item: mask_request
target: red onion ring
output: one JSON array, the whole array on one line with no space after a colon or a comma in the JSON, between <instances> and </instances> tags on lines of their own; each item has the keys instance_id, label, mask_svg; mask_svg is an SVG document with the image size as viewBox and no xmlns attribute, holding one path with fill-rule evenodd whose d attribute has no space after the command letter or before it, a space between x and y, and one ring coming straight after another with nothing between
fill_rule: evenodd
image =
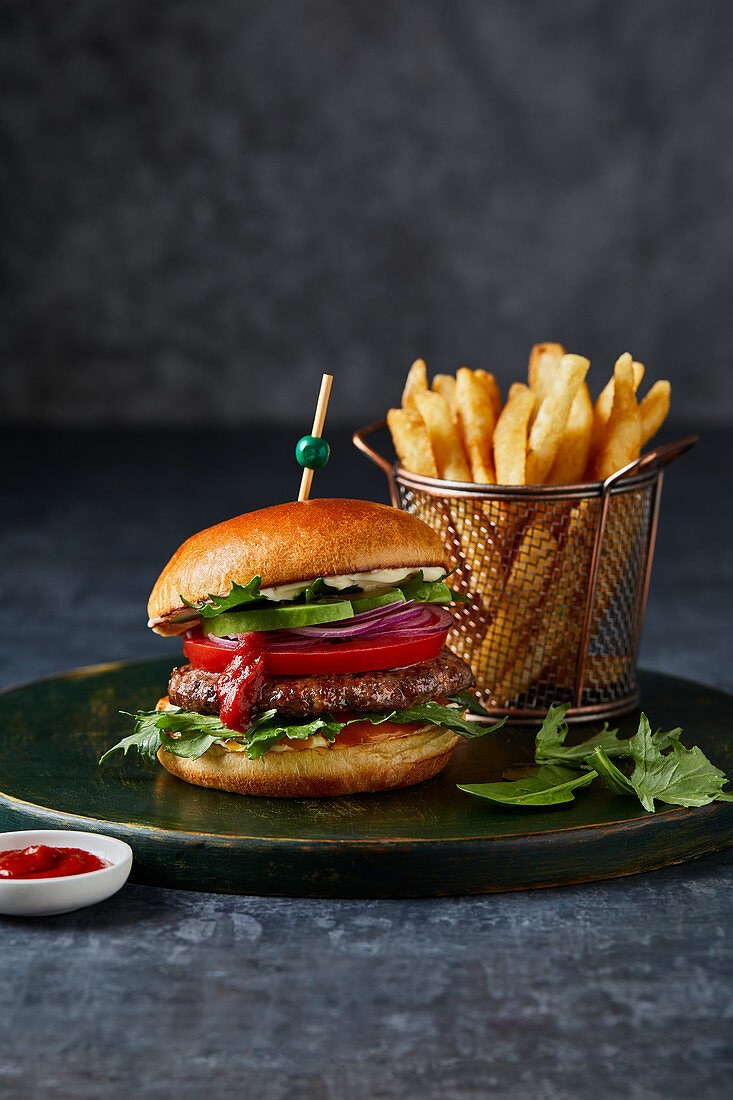
<instances>
[{"instance_id":1,"label":"red onion ring","mask_svg":"<svg viewBox=\"0 0 733 1100\"><path fill-rule=\"evenodd\" d=\"M447 609L435 604L415 604L414 600L357 614L349 619L327 624L274 631L262 632L267 647L274 650L288 648L307 648L323 642L369 641L388 636L397 639L412 637L425 637L443 632L453 624L453 616ZM232 650L238 643L235 637L219 637L207 634L208 641Z\"/></svg>"}]
</instances>

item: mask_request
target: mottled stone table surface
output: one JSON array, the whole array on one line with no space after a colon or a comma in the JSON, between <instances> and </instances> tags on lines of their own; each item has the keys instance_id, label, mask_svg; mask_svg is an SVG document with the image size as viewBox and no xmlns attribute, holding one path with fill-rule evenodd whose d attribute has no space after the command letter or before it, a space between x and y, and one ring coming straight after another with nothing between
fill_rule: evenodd
<instances>
[{"instance_id":1,"label":"mottled stone table surface","mask_svg":"<svg viewBox=\"0 0 733 1100\"><path fill-rule=\"evenodd\" d=\"M398 901L295 900L188 893L129 885L106 903L74 914L34 921L0 918L0 1093L3 1097L232 1096L382 1100L404 1098L728 1097L733 1066L733 850L687 865L629 879L504 896ZM228 515L292 497L299 477L290 456L295 433L4 434L0 565L4 582L0 678L3 687L80 664L175 652L175 645L148 635L143 621L146 596L161 564L186 535ZM725 434L709 434L667 476L641 665L732 689L731 652L730 498L733 480ZM386 499L385 481L339 435L333 439L333 460L317 478L318 493Z\"/></svg>"}]
</instances>

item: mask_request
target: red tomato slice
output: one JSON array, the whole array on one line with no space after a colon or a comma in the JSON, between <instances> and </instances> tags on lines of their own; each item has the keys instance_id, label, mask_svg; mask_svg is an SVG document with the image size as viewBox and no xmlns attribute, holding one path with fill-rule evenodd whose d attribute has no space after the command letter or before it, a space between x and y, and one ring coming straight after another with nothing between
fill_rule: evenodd
<instances>
[{"instance_id":1,"label":"red tomato slice","mask_svg":"<svg viewBox=\"0 0 733 1100\"><path fill-rule=\"evenodd\" d=\"M403 723L396 726L388 723L382 724L375 724L365 721L345 726L336 736L334 747L348 747L364 743L376 742L414 735L425 728L426 723L422 722L408 723ZM395 733L396 728L400 731Z\"/></svg>"},{"instance_id":2,"label":"red tomato slice","mask_svg":"<svg viewBox=\"0 0 733 1100\"><path fill-rule=\"evenodd\" d=\"M184 640L183 647L183 653L194 668L216 673L222 672L235 655L235 647L230 648L214 644L202 635L196 635Z\"/></svg>"},{"instance_id":3,"label":"red tomato slice","mask_svg":"<svg viewBox=\"0 0 733 1100\"><path fill-rule=\"evenodd\" d=\"M280 642L276 650L265 648L266 667L268 675L298 675L361 672L398 668L431 659L439 654L443 647L448 633L447 629L436 634L408 639L390 639L388 635L381 639L366 641L355 640L337 643L322 643L305 649L294 647L285 649ZM200 634L184 641L183 651L193 667L213 672L221 672L233 658L234 650L211 641Z\"/></svg>"}]
</instances>

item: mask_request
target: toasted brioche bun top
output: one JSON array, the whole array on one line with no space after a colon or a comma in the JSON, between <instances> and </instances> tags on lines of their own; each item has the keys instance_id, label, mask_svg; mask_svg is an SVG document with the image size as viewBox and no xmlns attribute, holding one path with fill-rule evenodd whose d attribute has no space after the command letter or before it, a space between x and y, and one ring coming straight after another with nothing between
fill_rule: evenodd
<instances>
[{"instance_id":1,"label":"toasted brioche bun top","mask_svg":"<svg viewBox=\"0 0 733 1100\"><path fill-rule=\"evenodd\" d=\"M399 509L372 502L344 499L316 499L277 505L238 516L191 536L175 553L158 578L148 602L149 619L163 618L184 607L181 597L192 603L213 594L226 595L234 583L245 585L259 574L264 588L310 579L392 568L447 566L447 556L439 535L420 519Z\"/></svg>"}]
</instances>

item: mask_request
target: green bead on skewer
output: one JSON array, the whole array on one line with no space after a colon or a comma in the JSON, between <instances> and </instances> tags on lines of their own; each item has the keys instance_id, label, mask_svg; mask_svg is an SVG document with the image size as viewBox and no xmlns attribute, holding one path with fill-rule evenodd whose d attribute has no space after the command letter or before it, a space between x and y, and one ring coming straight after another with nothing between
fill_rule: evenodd
<instances>
[{"instance_id":1,"label":"green bead on skewer","mask_svg":"<svg viewBox=\"0 0 733 1100\"><path fill-rule=\"evenodd\" d=\"M297 442L295 450L296 458L301 467L313 470L324 468L330 456L330 448L328 443L320 437L312 435L305 435Z\"/></svg>"}]
</instances>

